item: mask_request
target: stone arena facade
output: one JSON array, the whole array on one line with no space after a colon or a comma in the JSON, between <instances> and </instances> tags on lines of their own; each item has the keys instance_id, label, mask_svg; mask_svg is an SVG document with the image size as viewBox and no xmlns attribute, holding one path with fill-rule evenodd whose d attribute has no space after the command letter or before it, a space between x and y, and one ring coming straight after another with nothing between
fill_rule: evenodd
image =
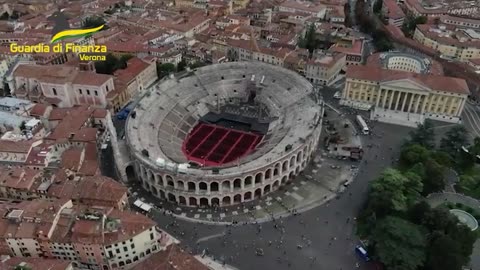
<instances>
[{"instance_id":1,"label":"stone arena facade","mask_svg":"<svg viewBox=\"0 0 480 270\"><path fill-rule=\"evenodd\" d=\"M182 77L168 79L159 84L142 98L128 118L126 126L126 138L136 177L145 189L158 198L187 206L226 206L253 200L275 191L293 179L306 167L316 150L321 132L324 109L322 100L308 81L296 73L283 68L261 63L236 62L206 66L192 71ZM268 111L268 115L259 116L260 122L269 119L268 130L255 149L233 161L215 166L198 166L192 163L182 150L185 140L195 135L191 132L201 121L206 114L219 108L247 98L248 90L255 87L256 104Z\"/></svg>"}]
</instances>

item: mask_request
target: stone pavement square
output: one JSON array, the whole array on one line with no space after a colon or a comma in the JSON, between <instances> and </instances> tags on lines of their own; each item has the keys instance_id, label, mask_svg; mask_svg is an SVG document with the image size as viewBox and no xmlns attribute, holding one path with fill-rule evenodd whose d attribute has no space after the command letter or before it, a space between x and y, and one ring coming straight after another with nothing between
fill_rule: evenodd
<instances>
[{"instance_id":1,"label":"stone pavement square","mask_svg":"<svg viewBox=\"0 0 480 270\"><path fill-rule=\"evenodd\" d=\"M196 219L198 219L200 216L200 214L195 214L194 217Z\"/></svg>"},{"instance_id":2,"label":"stone pavement square","mask_svg":"<svg viewBox=\"0 0 480 270\"><path fill-rule=\"evenodd\" d=\"M294 192L295 193L291 193L291 196L296 199L296 200L301 201L304 199L303 197Z\"/></svg>"}]
</instances>

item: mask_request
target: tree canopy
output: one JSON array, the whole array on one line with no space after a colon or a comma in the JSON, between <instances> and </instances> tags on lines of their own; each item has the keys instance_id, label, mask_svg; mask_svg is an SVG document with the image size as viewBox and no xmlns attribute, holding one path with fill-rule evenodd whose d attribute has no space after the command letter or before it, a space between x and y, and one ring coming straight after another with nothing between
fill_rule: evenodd
<instances>
[{"instance_id":1,"label":"tree canopy","mask_svg":"<svg viewBox=\"0 0 480 270\"><path fill-rule=\"evenodd\" d=\"M106 55L106 60L104 61L99 61L95 62L95 68L97 73L106 74L113 74L116 70L121 69L125 69L127 66L127 61L134 56L130 55L122 55L122 56L118 58L112 54L110 53Z\"/></svg>"},{"instance_id":2,"label":"tree canopy","mask_svg":"<svg viewBox=\"0 0 480 270\"><path fill-rule=\"evenodd\" d=\"M377 223L370 239L373 243L376 254L382 263L390 270L415 270L424 264L426 257L425 253L426 239L425 235L420 226L400 218L391 216L388 216Z\"/></svg>"},{"instance_id":3,"label":"tree canopy","mask_svg":"<svg viewBox=\"0 0 480 270\"><path fill-rule=\"evenodd\" d=\"M467 131L465 127L462 125L456 125L450 129L446 132L444 137L441 139L440 144L440 150L451 154L459 152L462 146L466 146L468 143Z\"/></svg>"},{"instance_id":4,"label":"tree canopy","mask_svg":"<svg viewBox=\"0 0 480 270\"><path fill-rule=\"evenodd\" d=\"M414 130L410 132L410 140L409 142L413 144L418 144L428 149L433 149L435 146L435 133L433 127L433 123L430 119L426 119L423 124L419 124L417 128L417 129Z\"/></svg>"},{"instance_id":5,"label":"tree canopy","mask_svg":"<svg viewBox=\"0 0 480 270\"><path fill-rule=\"evenodd\" d=\"M82 26L85 28L94 28L103 25L105 25L102 30L106 30L108 28L105 21L102 17L94 16L90 16L92 17L88 17L82 22Z\"/></svg>"}]
</instances>

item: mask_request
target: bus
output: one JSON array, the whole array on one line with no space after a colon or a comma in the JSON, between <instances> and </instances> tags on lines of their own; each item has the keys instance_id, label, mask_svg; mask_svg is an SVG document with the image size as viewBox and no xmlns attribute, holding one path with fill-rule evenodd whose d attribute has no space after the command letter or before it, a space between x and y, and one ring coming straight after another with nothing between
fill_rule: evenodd
<instances>
[{"instance_id":1,"label":"bus","mask_svg":"<svg viewBox=\"0 0 480 270\"><path fill-rule=\"evenodd\" d=\"M365 135L369 134L369 129L366 123L363 118L359 115L357 115L356 118L357 122L361 129L363 134L365 134Z\"/></svg>"}]
</instances>

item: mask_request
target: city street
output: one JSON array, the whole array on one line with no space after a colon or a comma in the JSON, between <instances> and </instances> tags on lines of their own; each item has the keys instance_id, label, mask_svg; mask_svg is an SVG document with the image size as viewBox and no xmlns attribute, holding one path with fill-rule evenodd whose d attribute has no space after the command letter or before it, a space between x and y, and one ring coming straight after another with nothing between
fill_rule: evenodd
<instances>
[{"instance_id":1,"label":"city street","mask_svg":"<svg viewBox=\"0 0 480 270\"><path fill-rule=\"evenodd\" d=\"M359 258L354 254L354 247L358 242L354 235L354 219L363 205L366 197L368 182L378 176L383 169L391 164L397 158L400 145L410 129L376 122L373 126L374 133L379 134L363 138L364 145L373 144L372 148L366 150L364 161L357 178L339 198L309 211L282 219L257 225L220 226L191 223L177 219L159 212L153 213L153 218L168 232L179 238L192 252L201 254L204 250L215 258L241 269L298 269L356 269L356 263L360 264L358 269L371 269L361 263ZM256 255L257 247L263 250L263 256Z\"/></svg>"},{"instance_id":2,"label":"city street","mask_svg":"<svg viewBox=\"0 0 480 270\"><path fill-rule=\"evenodd\" d=\"M478 110L477 106L469 102L466 102L464 111L462 117L464 124L469 131L472 138L480 136L480 113Z\"/></svg>"}]
</instances>

